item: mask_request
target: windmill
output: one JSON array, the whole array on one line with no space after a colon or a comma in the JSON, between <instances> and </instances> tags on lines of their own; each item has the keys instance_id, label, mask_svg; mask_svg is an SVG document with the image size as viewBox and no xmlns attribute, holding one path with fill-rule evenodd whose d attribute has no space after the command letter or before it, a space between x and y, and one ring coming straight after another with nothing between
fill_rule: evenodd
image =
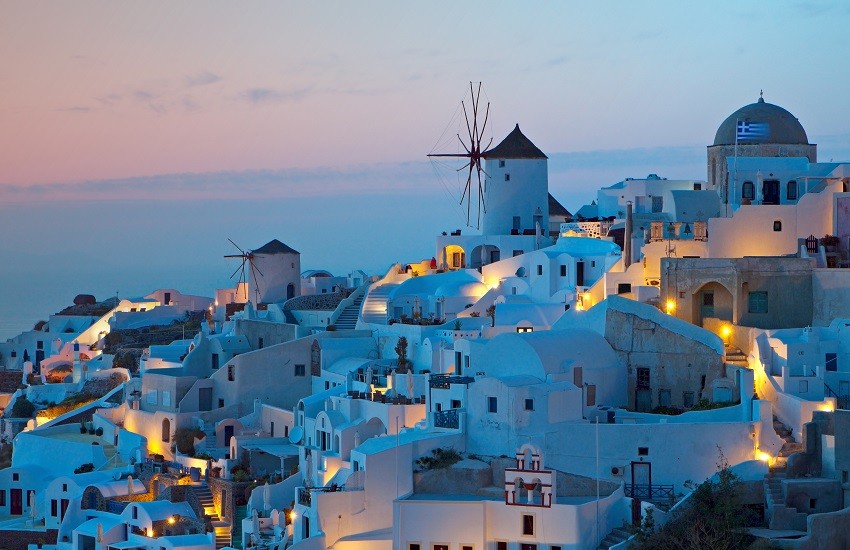
<instances>
[{"instance_id":1,"label":"windmill","mask_svg":"<svg viewBox=\"0 0 850 550\"><path fill-rule=\"evenodd\" d=\"M481 87L480 81L476 90L470 81L470 93L471 115L465 101L461 102L466 128L465 139L460 132L456 134L458 141L463 148L463 152L453 153L429 153L428 158L460 158L467 159L467 163L455 171L460 172L466 170L467 176L460 202L461 207L466 200L467 210L467 225L471 226L471 208L473 189L477 181L477 197L478 207L476 228L480 228L482 210L486 214L486 207L484 197L484 187L482 181L482 173L487 176L481 164L486 155L486 151L492 143L492 138L482 147L483 137L485 133L489 116L489 101L483 112L483 121L479 124Z\"/></svg>"},{"instance_id":2,"label":"windmill","mask_svg":"<svg viewBox=\"0 0 850 550\"><path fill-rule=\"evenodd\" d=\"M246 283L246 264L250 266L252 280L254 281L255 293L255 303L259 303L259 296L260 294L258 274L262 277L263 273L255 266L254 261L255 256L253 251L246 251L237 245L233 240L228 238L229 242L240 251L241 254L225 255L224 258L241 258L241 264L233 273L230 277L231 279L241 272L237 285L237 290L241 284Z\"/></svg>"}]
</instances>

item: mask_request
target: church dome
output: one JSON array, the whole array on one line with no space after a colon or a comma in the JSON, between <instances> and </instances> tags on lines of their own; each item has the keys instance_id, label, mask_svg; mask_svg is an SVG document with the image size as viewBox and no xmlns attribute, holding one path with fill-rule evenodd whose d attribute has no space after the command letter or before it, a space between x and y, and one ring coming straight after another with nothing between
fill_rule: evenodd
<instances>
[{"instance_id":1,"label":"church dome","mask_svg":"<svg viewBox=\"0 0 850 550\"><path fill-rule=\"evenodd\" d=\"M766 102L761 96L757 102L745 106L732 113L718 128L713 145L734 145L738 134L737 143L746 145L753 144L808 144L808 140L805 130L796 117L783 108Z\"/></svg>"}]
</instances>

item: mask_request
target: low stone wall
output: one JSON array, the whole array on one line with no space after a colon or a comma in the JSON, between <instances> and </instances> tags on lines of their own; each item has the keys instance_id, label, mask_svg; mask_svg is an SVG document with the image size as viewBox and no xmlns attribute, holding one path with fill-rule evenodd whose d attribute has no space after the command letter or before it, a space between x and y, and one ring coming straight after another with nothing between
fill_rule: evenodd
<instances>
[{"instance_id":1,"label":"low stone wall","mask_svg":"<svg viewBox=\"0 0 850 550\"><path fill-rule=\"evenodd\" d=\"M245 494L246 490L251 482L234 482L218 478L210 478L208 482L213 498L214 504L221 518L227 521L232 521L235 516L235 506L248 503Z\"/></svg>"},{"instance_id":2,"label":"low stone wall","mask_svg":"<svg viewBox=\"0 0 850 550\"><path fill-rule=\"evenodd\" d=\"M4 550L28 550L28 545L33 544L40 546L47 544L56 544L58 534L58 530L54 529L36 532L32 531L8 530L0 530L0 548Z\"/></svg>"}]
</instances>

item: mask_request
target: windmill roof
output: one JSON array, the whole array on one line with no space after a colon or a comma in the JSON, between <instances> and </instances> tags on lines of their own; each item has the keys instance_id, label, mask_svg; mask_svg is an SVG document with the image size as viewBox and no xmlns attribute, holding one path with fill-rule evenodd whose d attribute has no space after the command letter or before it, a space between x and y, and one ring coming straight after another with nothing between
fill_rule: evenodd
<instances>
[{"instance_id":1,"label":"windmill roof","mask_svg":"<svg viewBox=\"0 0 850 550\"><path fill-rule=\"evenodd\" d=\"M550 192L548 196L548 208L550 216L569 217L573 215L556 199L555 199Z\"/></svg>"},{"instance_id":2,"label":"windmill roof","mask_svg":"<svg viewBox=\"0 0 850 550\"><path fill-rule=\"evenodd\" d=\"M301 254L287 245L276 239L272 240L261 247L252 251L254 254L281 254L286 253Z\"/></svg>"},{"instance_id":3,"label":"windmill roof","mask_svg":"<svg viewBox=\"0 0 850 550\"><path fill-rule=\"evenodd\" d=\"M501 142L498 145L482 154L483 158L508 159L547 159L548 157L523 134L517 124L512 132Z\"/></svg>"}]
</instances>

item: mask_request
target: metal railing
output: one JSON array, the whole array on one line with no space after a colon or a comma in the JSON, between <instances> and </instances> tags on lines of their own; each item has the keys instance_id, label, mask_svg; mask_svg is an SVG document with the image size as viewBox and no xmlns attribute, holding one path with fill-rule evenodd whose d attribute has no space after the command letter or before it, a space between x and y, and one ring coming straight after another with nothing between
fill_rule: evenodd
<instances>
[{"instance_id":1,"label":"metal railing","mask_svg":"<svg viewBox=\"0 0 850 550\"><path fill-rule=\"evenodd\" d=\"M433 413L434 417L434 426L438 428L443 428L458 429L460 425L460 409L450 409L443 411L436 411Z\"/></svg>"},{"instance_id":2,"label":"metal railing","mask_svg":"<svg viewBox=\"0 0 850 550\"><path fill-rule=\"evenodd\" d=\"M675 500L674 485L642 484L627 484L625 486L625 497L635 498L648 501L668 501L671 503Z\"/></svg>"}]
</instances>

